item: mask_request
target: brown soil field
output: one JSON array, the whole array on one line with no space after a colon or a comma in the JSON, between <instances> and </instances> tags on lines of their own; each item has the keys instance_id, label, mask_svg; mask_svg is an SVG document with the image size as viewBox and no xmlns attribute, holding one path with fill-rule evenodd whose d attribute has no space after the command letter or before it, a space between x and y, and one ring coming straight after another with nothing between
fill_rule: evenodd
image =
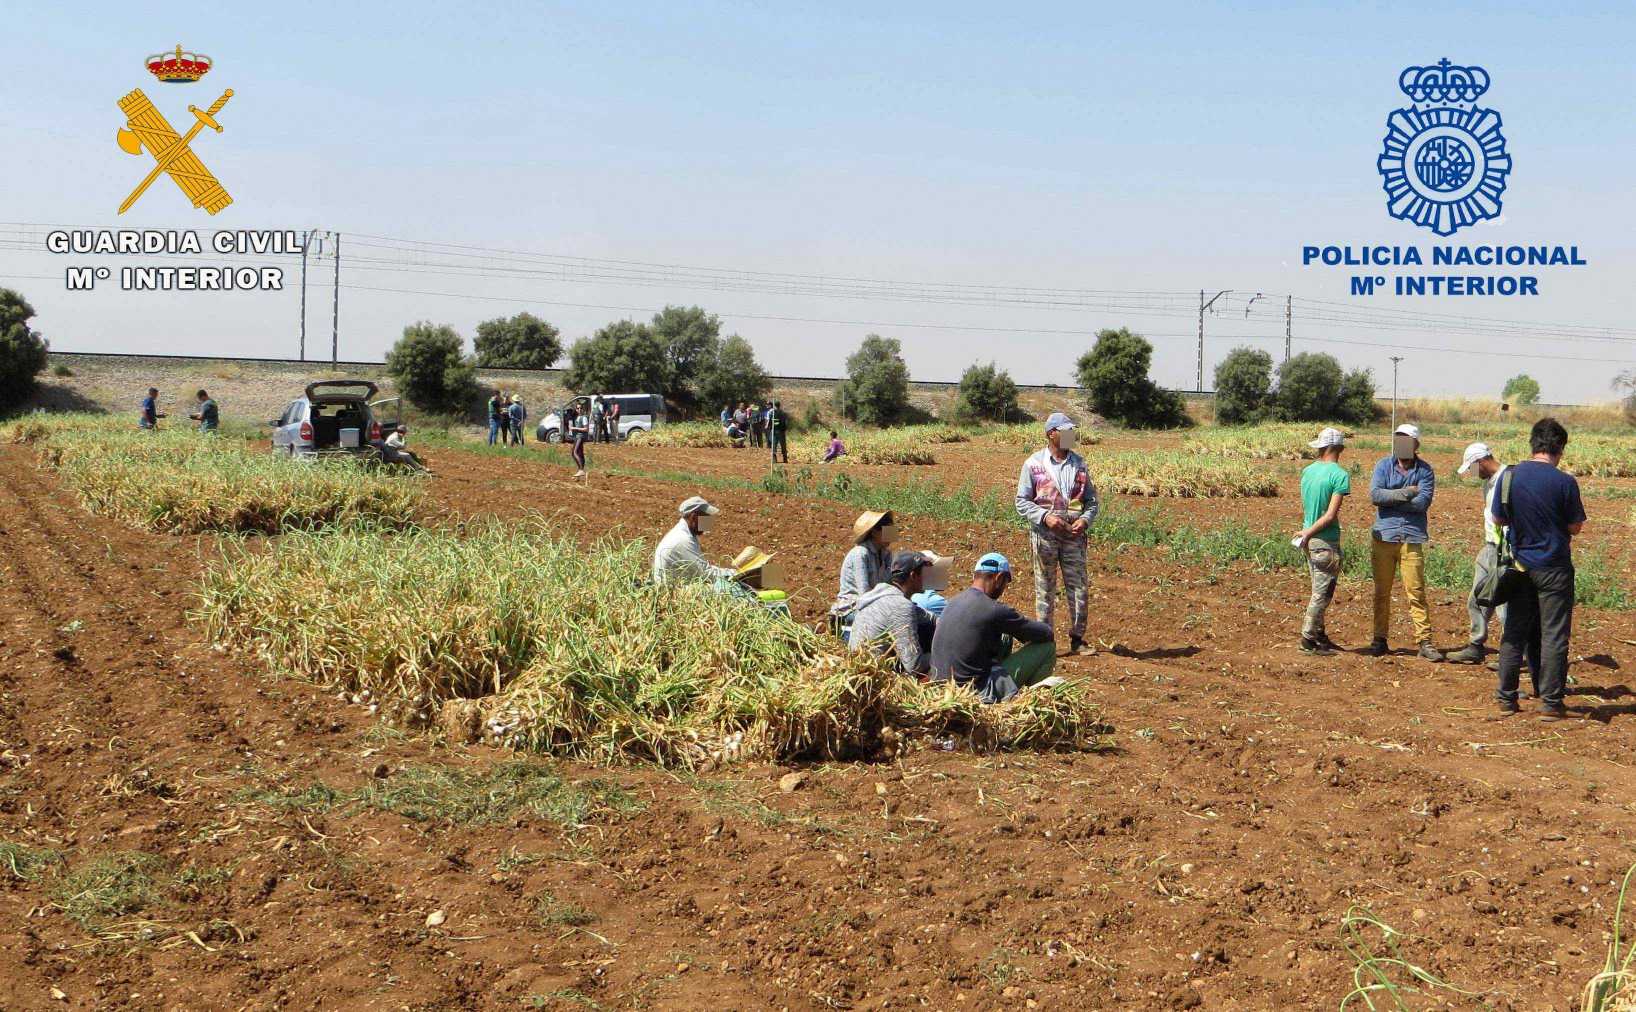
<instances>
[{"instance_id":1,"label":"brown soil field","mask_svg":"<svg viewBox=\"0 0 1636 1012\"><path fill-rule=\"evenodd\" d=\"M700 774L549 763L571 782L621 788L633 803L568 824L524 814L481 826L349 804L301 810L269 801L267 791L387 789L427 766L483 773L513 757L386 729L360 707L214 649L187 616L190 587L215 550L212 539L142 534L83 512L24 447L0 446L0 842L60 851L69 870L117 853L144 853L178 872L166 890L92 933L68 916L59 874L30 879L0 863L0 1006L9 1009L1020 1008L1276 1010L1335 1008L1354 986L1341 919L1359 903L1399 930L1403 957L1481 997L1411 996L1412 1007L1575 1010L1582 985L1600 966L1635 823L1636 694L1626 681L1636 636L1634 613L1583 611L1576 621L1568 722L1495 717L1492 674L1480 666L1428 665L1409 656L1309 658L1294 649L1305 574L1201 571L1155 551L1093 549L1091 623L1099 654L1061 659L1057 672L1088 684L1107 710L1111 747L1098 753L975 754L924 748L889 763L811 765L799 790L780 790L787 767L741 766ZM592 448L592 480L580 485L533 447L508 454L434 450L433 502L447 517L544 513L578 536L658 537L691 487L651 478L598 475L597 461L752 474L747 453ZM760 493L710 494L725 510L706 548L723 559L747 542L775 550L788 564L797 618L811 621L826 607L853 514L837 504ZM1021 532L902 516L902 541L970 559L996 547L1020 565L1010 602L1031 613L1026 543ZM1162 504L1202 521L1236 515L1289 527L1289 488L1275 499ZM917 472L1011 483L1021 452L974 449ZM1368 640L1368 586L1343 582L1331 630L1344 645ZM1439 641L1461 642L1464 600L1432 591ZM1475 518L1475 494L1443 512L1449 527ZM1399 608L1394 641L1411 639Z\"/></svg>"}]
</instances>

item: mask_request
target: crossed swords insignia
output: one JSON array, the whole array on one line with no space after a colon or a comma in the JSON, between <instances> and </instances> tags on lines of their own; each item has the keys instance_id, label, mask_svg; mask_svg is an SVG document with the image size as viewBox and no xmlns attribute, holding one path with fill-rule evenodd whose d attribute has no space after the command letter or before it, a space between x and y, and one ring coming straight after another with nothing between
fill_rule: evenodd
<instances>
[{"instance_id":1,"label":"crossed swords insignia","mask_svg":"<svg viewBox=\"0 0 1636 1012\"><path fill-rule=\"evenodd\" d=\"M196 135L207 125L220 134L224 128L214 119L234 93L228 88L206 111L190 105L189 110L197 120L185 135L179 137L165 118L140 89L134 89L117 103L127 117L127 127L119 130L116 137L119 148L130 154L139 156L145 147L155 160L155 166L118 208L120 215L130 208L162 173L170 176L195 207L202 207L213 216L233 201L231 197L189 146Z\"/></svg>"}]
</instances>

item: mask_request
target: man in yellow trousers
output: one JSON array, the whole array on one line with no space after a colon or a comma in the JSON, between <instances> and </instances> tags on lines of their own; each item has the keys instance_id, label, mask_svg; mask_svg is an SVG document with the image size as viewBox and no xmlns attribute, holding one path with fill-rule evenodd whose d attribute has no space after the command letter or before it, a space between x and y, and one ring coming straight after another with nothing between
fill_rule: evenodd
<instances>
[{"instance_id":1,"label":"man in yellow trousers","mask_svg":"<svg viewBox=\"0 0 1636 1012\"><path fill-rule=\"evenodd\" d=\"M1432 662L1442 662L1445 656L1434 647L1426 593L1425 546L1429 540L1427 514L1435 493L1435 476L1432 467L1418 456L1420 434L1417 425L1403 424L1394 432L1392 452L1375 466L1371 482L1370 499L1377 508L1377 518L1372 530L1372 567L1374 583L1373 641L1367 652L1375 657L1387 654L1393 584L1400 573L1418 644L1418 656Z\"/></svg>"}]
</instances>

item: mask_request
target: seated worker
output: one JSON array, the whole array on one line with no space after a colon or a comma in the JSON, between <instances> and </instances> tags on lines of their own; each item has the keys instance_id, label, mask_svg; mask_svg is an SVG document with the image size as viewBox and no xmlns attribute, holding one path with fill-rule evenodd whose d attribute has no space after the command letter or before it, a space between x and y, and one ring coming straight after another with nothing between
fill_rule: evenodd
<instances>
[{"instance_id":1,"label":"seated worker","mask_svg":"<svg viewBox=\"0 0 1636 1012\"><path fill-rule=\"evenodd\" d=\"M846 454L846 448L835 430L830 430L829 435L829 442L821 462L826 463L831 462Z\"/></svg>"},{"instance_id":2,"label":"seated worker","mask_svg":"<svg viewBox=\"0 0 1636 1012\"><path fill-rule=\"evenodd\" d=\"M844 637L844 630L849 627L859 599L884 580L891 555L890 545L895 533L892 511L870 511L863 512L856 520L853 529L854 545L844 557L839 576L839 591L828 613L831 630Z\"/></svg>"},{"instance_id":3,"label":"seated worker","mask_svg":"<svg viewBox=\"0 0 1636 1012\"><path fill-rule=\"evenodd\" d=\"M977 561L972 585L949 601L936 627L932 646L931 679L950 680L973 689L986 704L1011 699L1023 688L1036 684L1056 685L1062 680L1048 677L1055 663L1055 645L1050 625L1028 619L998 601L1013 579L1010 561L1000 553L988 553ZM1007 655L1005 636L1030 644Z\"/></svg>"},{"instance_id":4,"label":"seated worker","mask_svg":"<svg viewBox=\"0 0 1636 1012\"><path fill-rule=\"evenodd\" d=\"M718 581L718 589L756 600L768 611L788 618L790 613L784 588L784 571L781 563L775 560L773 554L752 546L746 546L732 562L733 579Z\"/></svg>"},{"instance_id":5,"label":"seated worker","mask_svg":"<svg viewBox=\"0 0 1636 1012\"><path fill-rule=\"evenodd\" d=\"M923 590L912 595L910 601L917 606L917 628L924 648L929 655L936 624L946 608L946 600L942 592L947 588L952 557L937 556L934 552L926 552L931 563L925 573Z\"/></svg>"},{"instance_id":6,"label":"seated worker","mask_svg":"<svg viewBox=\"0 0 1636 1012\"><path fill-rule=\"evenodd\" d=\"M735 423L731 422L724 429L724 433L734 448L742 448L746 445L746 431Z\"/></svg>"},{"instance_id":7,"label":"seated worker","mask_svg":"<svg viewBox=\"0 0 1636 1012\"><path fill-rule=\"evenodd\" d=\"M720 510L701 497L693 496L681 503L678 509L681 519L661 540L656 548L652 568L652 579L660 583L676 580L695 580L712 581L735 578L736 574L733 569L711 565L704 556L699 541L699 535L710 531Z\"/></svg>"},{"instance_id":8,"label":"seated worker","mask_svg":"<svg viewBox=\"0 0 1636 1012\"><path fill-rule=\"evenodd\" d=\"M897 552L892 558L888 570L889 582L880 582L858 602L848 642L851 650L875 649L883 654L895 652L900 672L924 677L930 670L930 660L919 633L919 611L909 598L924 589L924 579L933 561L925 553L913 551Z\"/></svg>"},{"instance_id":9,"label":"seated worker","mask_svg":"<svg viewBox=\"0 0 1636 1012\"><path fill-rule=\"evenodd\" d=\"M381 457L386 463L403 465L421 471L427 470L426 466L415 453L406 449L407 425L399 424L391 434L385 439Z\"/></svg>"}]
</instances>

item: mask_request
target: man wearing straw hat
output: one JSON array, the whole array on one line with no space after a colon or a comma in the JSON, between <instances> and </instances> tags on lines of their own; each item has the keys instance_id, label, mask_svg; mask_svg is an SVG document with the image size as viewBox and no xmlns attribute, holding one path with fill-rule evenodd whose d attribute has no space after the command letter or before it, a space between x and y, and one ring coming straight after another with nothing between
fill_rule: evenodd
<instances>
[{"instance_id":1,"label":"man wearing straw hat","mask_svg":"<svg viewBox=\"0 0 1636 1012\"><path fill-rule=\"evenodd\" d=\"M902 674L925 676L930 670L930 655L920 633L923 613L910 599L922 592L935 567L949 561L929 553L907 551L895 553L890 562L886 580L879 583L859 601L848 644L852 650L878 649L883 653L894 651Z\"/></svg>"},{"instance_id":2,"label":"man wearing straw hat","mask_svg":"<svg viewBox=\"0 0 1636 1012\"><path fill-rule=\"evenodd\" d=\"M1084 459L1073 451L1078 431L1069 416L1055 411L1045 422L1047 446L1030 456L1021 467L1016 493L1016 511L1032 525L1030 539L1035 562L1034 571L1036 616L1048 626L1053 625L1056 580L1059 569L1070 616L1070 652L1085 655L1096 653L1085 641L1087 621L1087 531L1099 512L1099 502Z\"/></svg>"},{"instance_id":3,"label":"man wearing straw hat","mask_svg":"<svg viewBox=\"0 0 1636 1012\"><path fill-rule=\"evenodd\" d=\"M890 546L895 534L892 511L869 511L863 513L856 519L853 529L854 545L845 556L840 570L839 591L829 611L830 624L838 632L849 626L859 600L883 581L891 558Z\"/></svg>"},{"instance_id":4,"label":"man wearing straw hat","mask_svg":"<svg viewBox=\"0 0 1636 1012\"><path fill-rule=\"evenodd\" d=\"M710 531L720 510L701 497L693 496L681 503L678 510L681 519L660 541L655 552L652 568L652 579L659 583L684 580L716 581L734 579L737 575L735 570L710 564L701 550L699 535Z\"/></svg>"}]
</instances>

